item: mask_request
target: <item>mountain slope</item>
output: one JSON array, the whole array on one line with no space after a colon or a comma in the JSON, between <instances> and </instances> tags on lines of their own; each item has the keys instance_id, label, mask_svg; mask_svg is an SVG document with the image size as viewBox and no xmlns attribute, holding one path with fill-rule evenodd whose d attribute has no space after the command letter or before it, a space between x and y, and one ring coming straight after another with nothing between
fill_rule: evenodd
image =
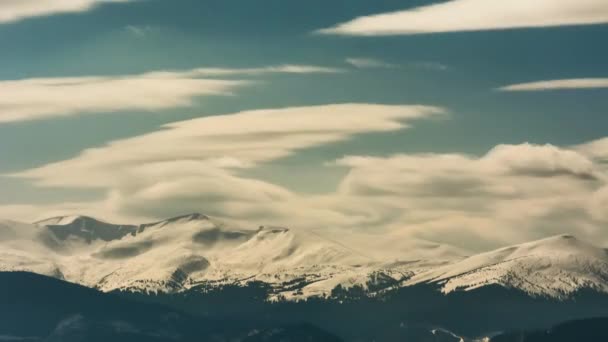
<instances>
[{"instance_id":1,"label":"mountain slope","mask_svg":"<svg viewBox=\"0 0 608 342\"><path fill-rule=\"evenodd\" d=\"M32 224L0 221L0 270L23 270L47 275L107 292L116 292L126 298L170 306L177 310L219 319L236 317L244 322L260 319L287 324L310 323L354 341L383 341L406 340L425 341L452 340L461 336L482 336L497 331L531 330L568 320L607 315L608 294L608 264L606 251L566 235L540 240L467 257L449 246L392 235L383 237L359 233L348 236L279 227L235 228L202 214L192 214L141 225L116 225L85 217L59 217ZM284 338L280 330L273 330L276 325L250 326L249 337L270 341ZM97 322L85 316L84 321L76 315L78 324L107 331L108 321ZM75 318L69 315L61 319Z\"/></svg>"},{"instance_id":2,"label":"mountain slope","mask_svg":"<svg viewBox=\"0 0 608 342\"><path fill-rule=\"evenodd\" d=\"M95 290L51 278L30 273L18 272L0 273L0 341L81 342L111 341L120 342L141 342L168 341L183 342L206 341L279 341L258 332L266 331L279 332L283 342L312 341L340 342L339 338L314 326L303 324L284 326L270 322L265 323L253 321L233 320L225 318L216 320L188 315L162 306L131 301L111 294L102 293ZM253 338L256 334L261 338Z\"/></svg>"},{"instance_id":3,"label":"mountain slope","mask_svg":"<svg viewBox=\"0 0 608 342\"><path fill-rule=\"evenodd\" d=\"M580 290L589 289L601 292L608 292L608 251L581 241L570 235L562 235L555 237L499 249L495 251L476 255L455 263L434 269L418 275L407 281L404 285L412 285L422 283L434 283L440 285L443 292L448 293L459 290L470 291L480 287L494 284L521 290L532 295L547 296L557 298L566 298L571 294Z\"/></svg>"},{"instance_id":4,"label":"mountain slope","mask_svg":"<svg viewBox=\"0 0 608 342\"><path fill-rule=\"evenodd\" d=\"M186 336L207 335L213 331L216 322L199 320L159 306L128 301L112 295L101 293L91 289L30 273L14 272L16 273L0 273L0 336L12 336L16 339L55 341L101 341L110 337L115 341L163 341L169 336L180 337L177 341L187 341Z\"/></svg>"},{"instance_id":5,"label":"mountain slope","mask_svg":"<svg viewBox=\"0 0 608 342\"><path fill-rule=\"evenodd\" d=\"M203 214L190 214L152 223L137 225L115 225L87 217L72 216L51 218L32 225L6 221L0 222L0 271L31 271L106 291L122 290L149 293L167 293L184 291L193 288L201 289L259 282L267 284L271 287L270 299L284 298L290 300L329 296L336 287L347 288L359 287L370 295L392 289L425 283L436 284L445 294L460 290L469 291L489 285L498 285L523 291L531 295L565 298L582 289L608 293L608 254L605 250L564 235L504 248L463 258L461 252L445 245L393 236L383 237L360 234L344 237L303 230L264 226L253 229L233 228Z\"/></svg>"},{"instance_id":6,"label":"mountain slope","mask_svg":"<svg viewBox=\"0 0 608 342\"><path fill-rule=\"evenodd\" d=\"M119 239L129 234L135 234L137 227L132 225L116 225L100 221L90 217L82 216L60 216L36 222L35 225L45 227L53 233L58 239L63 241L70 238L79 238L85 240L88 244L96 240L111 241Z\"/></svg>"},{"instance_id":7,"label":"mountain slope","mask_svg":"<svg viewBox=\"0 0 608 342\"><path fill-rule=\"evenodd\" d=\"M357 285L376 291L399 282L434 265L447 263L445 259L459 254L449 247L423 241L404 241L401 246L409 252L402 259L399 252L392 254L394 258L381 259L362 253L348 243L311 231L265 226L254 229L241 229L229 227L218 221L201 214L190 214L152 223L139 225L118 225L107 223L88 217L57 217L37 222L33 225L7 222L0 226L0 270L10 271L21 270L48 275L105 291L124 290L150 293L183 291L193 287L214 287L258 281L270 284L274 290L270 298L297 299L328 295L338 284L348 288ZM416 254L433 261L415 259ZM377 249L385 251L390 248L381 248L382 241Z\"/></svg>"}]
</instances>

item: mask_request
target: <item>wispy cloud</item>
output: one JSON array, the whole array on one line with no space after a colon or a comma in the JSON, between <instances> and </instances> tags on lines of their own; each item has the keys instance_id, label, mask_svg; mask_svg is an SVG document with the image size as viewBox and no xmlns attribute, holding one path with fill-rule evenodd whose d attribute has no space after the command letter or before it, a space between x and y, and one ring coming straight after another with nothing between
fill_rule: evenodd
<instances>
[{"instance_id":1,"label":"wispy cloud","mask_svg":"<svg viewBox=\"0 0 608 342\"><path fill-rule=\"evenodd\" d=\"M475 249L514 243L566 232L577 234L586 239L608 242L608 235L600 228L608 222L604 209L608 199L608 170L605 166L606 142L602 140L572 147L526 144L497 146L480 156L457 153L402 154L385 157L357 155L344 157L326 166L346 168L347 173L334 190L323 194L297 193L271 182L248 177L246 170L289 156L301 150L347 140L361 133L394 131L408 128L414 121L441 117L443 110L437 107L364 104L337 104L331 105L255 110L183 121L167 125L158 131L85 150L76 157L18 173L13 176L31 180L40 187L99 188L107 194L97 202L72 203L62 209L64 213L85 213L110 217L145 218L168 217L186 211L200 211L235 222L249 225L252 221L301 227L329 227L351 231L369 229L406 238L428 239ZM0 213L42 213L44 209L25 205L0 208ZM45 208L54 214L62 210L61 205Z\"/></svg>"},{"instance_id":2,"label":"wispy cloud","mask_svg":"<svg viewBox=\"0 0 608 342\"><path fill-rule=\"evenodd\" d=\"M404 154L387 157L358 156L346 157L337 161L338 165L348 167L350 171L339 187L337 194L343 203L353 203L357 200L362 201L368 210L380 216L392 217L383 224L397 230L405 229L415 236L459 245L465 236L470 237L467 247L474 247L474 241L493 241L497 245L523 241L566 232L578 234L586 238L608 240L608 236L600 228L608 219L599 209L607 203L606 188L608 173L589 156L573 149L547 145L520 144L516 145L498 145L483 156L474 156L462 154Z\"/></svg>"},{"instance_id":3,"label":"wispy cloud","mask_svg":"<svg viewBox=\"0 0 608 342\"><path fill-rule=\"evenodd\" d=\"M424 62L415 62L408 64L411 66L415 68L436 71L445 71L449 69L450 68L446 65L438 62L426 61Z\"/></svg>"},{"instance_id":4,"label":"wispy cloud","mask_svg":"<svg viewBox=\"0 0 608 342\"><path fill-rule=\"evenodd\" d=\"M576 149L582 153L589 156L599 163L608 171L608 137L600 139L590 142L576 146Z\"/></svg>"},{"instance_id":5,"label":"wispy cloud","mask_svg":"<svg viewBox=\"0 0 608 342\"><path fill-rule=\"evenodd\" d=\"M357 68L395 68L399 65L392 64L378 59L370 58L363 58L359 57L357 58L353 57L351 58L346 58L345 62Z\"/></svg>"},{"instance_id":6,"label":"wispy cloud","mask_svg":"<svg viewBox=\"0 0 608 342\"><path fill-rule=\"evenodd\" d=\"M599 24L608 23L608 7L605 0L499 0L452 0L446 2L400 11L360 17L316 32L326 34L372 36L381 35L406 35L445 32L495 30L505 29L583 25Z\"/></svg>"},{"instance_id":7,"label":"wispy cloud","mask_svg":"<svg viewBox=\"0 0 608 342\"><path fill-rule=\"evenodd\" d=\"M0 106L3 110L0 114L0 123L46 119L53 117L78 115L83 113L104 112L113 112L129 110L141 110L152 111L174 107L190 105L192 97L207 95L230 95L235 88L247 84L243 81L199 79L186 76L180 73L151 73L141 75L117 77L87 77L30 79L0 82Z\"/></svg>"},{"instance_id":8,"label":"wispy cloud","mask_svg":"<svg viewBox=\"0 0 608 342\"><path fill-rule=\"evenodd\" d=\"M34 177L43 185L82 187L99 186L109 191L106 198L96 202L65 207L63 213L88 213L105 216L110 213L128 217L163 218L187 211L200 211L243 224L259 222L360 232L366 229L404 240L426 239L473 249L483 249L568 232L603 243L608 242L608 235L601 227L608 223L605 207L608 202L608 172L594 156L606 144L593 142L579 147L525 144L497 146L482 156L451 153L400 154L386 157L364 156L346 156L327 166L345 168L347 173L335 190L322 194L295 193L278 185L244 176L232 167L249 167L293 153L299 149L346 139L357 133L394 130L405 127L411 119L435 116L432 109L350 104L240 113L217 117L218 122L196 120L168 126L164 131L112 143L107 146L86 151L76 158L22 173L25 178ZM48 208L29 206L4 208L0 205L0 213L42 213L45 208L56 214L61 207ZM267 128L298 121L281 132ZM172 135L179 136L174 148L163 142ZM319 123L319 117L336 117L325 127ZM245 166L229 162L218 162L220 158L246 161ZM213 124L219 131L214 135L203 127Z\"/></svg>"},{"instance_id":9,"label":"wispy cloud","mask_svg":"<svg viewBox=\"0 0 608 342\"><path fill-rule=\"evenodd\" d=\"M504 91L544 91L570 89L585 89L604 88L608 88L608 78L582 78L580 79L572 79L550 80L516 84L501 87L497 90Z\"/></svg>"},{"instance_id":10,"label":"wispy cloud","mask_svg":"<svg viewBox=\"0 0 608 342\"><path fill-rule=\"evenodd\" d=\"M95 7L104 3L115 3L132 1L134 0L8 0L0 1L0 23L5 23L17 21L32 17L46 16L61 13L70 13L81 12L93 9Z\"/></svg>"},{"instance_id":11,"label":"wispy cloud","mask_svg":"<svg viewBox=\"0 0 608 342\"><path fill-rule=\"evenodd\" d=\"M450 68L446 65L438 62L430 61L408 61L401 64L390 63L379 59L373 58L355 57L345 58L345 62L356 68L363 69L397 69L401 68L426 70L431 71L445 71Z\"/></svg>"},{"instance_id":12,"label":"wispy cloud","mask_svg":"<svg viewBox=\"0 0 608 342\"><path fill-rule=\"evenodd\" d=\"M426 106L398 106L367 104L337 104L331 105L245 111L233 114L207 117L172 123L164 126L162 130L133 138L113 142L109 146L87 150L76 158L21 173L22 177L38 179L42 185L59 186L95 187L113 184L118 174L127 174L129 170L148 164L157 164L169 161L200 161L209 167L232 169L252 166L258 163L285 157L297 150L344 140L358 133L388 131L403 129L413 120L434 117L443 112L441 108ZM60 176L59 170L74 172L73 177ZM97 181L90 181L98 175Z\"/></svg>"},{"instance_id":13,"label":"wispy cloud","mask_svg":"<svg viewBox=\"0 0 608 342\"><path fill-rule=\"evenodd\" d=\"M126 25L125 30L130 34L137 38L143 38L158 31L159 31L159 29L151 26L145 25L146 26L132 25Z\"/></svg>"},{"instance_id":14,"label":"wispy cloud","mask_svg":"<svg viewBox=\"0 0 608 342\"><path fill-rule=\"evenodd\" d=\"M306 74L311 73L335 73L341 70L323 67L303 65L282 65L257 68L237 69L215 68L201 68L184 71L173 71L151 72L137 75L40 78L0 81L0 109L0 123L45 119L53 117L78 115L83 113L114 112L133 110L153 111L170 108L190 105L193 97L204 96L231 95L235 89L250 84L248 80L219 80L210 78L234 76L252 76L273 73Z\"/></svg>"},{"instance_id":15,"label":"wispy cloud","mask_svg":"<svg viewBox=\"0 0 608 342\"><path fill-rule=\"evenodd\" d=\"M257 75L273 73L300 74L311 74L315 73L326 74L342 73L346 71L338 68L312 65L305 65L286 64L282 65L262 67L258 68L238 68L234 69L224 68L198 68L184 74L194 77L216 77L236 75Z\"/></svg>"},{"instance_id":16,"label":"wispy cloud","mask_svg":"<svg viewBox=\"0 0 608 342\"><path fill-rule=\"evenodd\" d=\"M77 157L22 172L14 176L30 179L40 186L65 187L85 189L94 187L107 191L107 198L101 203L92 204L89 209L74 204L70 207L82 212L103 211L133 217L171 216L178 212L203 210L209 214L231 219L254 220L279 223L292 214L300 216L292 205L301 199L290 191L274 184L242 176L242 170L290 155L300 150L346 140L360 133L393 131L406 129L417 120L441 117L443 112L441 108L425 106L359 104L355 103L245 111L238 113L189 120L166 125L159 131L111 143L105 146L85 150ZM345 216L322 208L301 212L302 216ZM14 206L6 210L23 212L31 209L28 206ZM55 214L58 208L47 208ZM317 215L309 211L318 211Z\"/></svg>"}]
</instances>

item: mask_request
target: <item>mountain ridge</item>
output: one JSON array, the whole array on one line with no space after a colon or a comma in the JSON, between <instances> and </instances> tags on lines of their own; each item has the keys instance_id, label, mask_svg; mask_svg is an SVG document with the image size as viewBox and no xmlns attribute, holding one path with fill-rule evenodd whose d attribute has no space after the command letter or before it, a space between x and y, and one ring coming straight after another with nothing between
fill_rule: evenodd
<instances>
[{"instance_id":1,"label":"mountain ridge","mask_svg":"<svg viewBox=\"0 0 608 342\"><path fill-rule=\"evenodd\" d=\"M546 295L558 298L565 298L570 294L582 288L589 288L603 292L608 292L608 254L606 250L581 241L569 234L564 234L539 240L502 248L492 251L475 255L454 264L433 270L408 280L407 285L422 283L434 283L442 286L441 290L445 293L460 290L471 290L477 287L492 284L518 288L532 295Z\"/></svg>"},{"instance_id":2,"label":"mountain ridge","mask_svg":"<svg viewBox=\"0 0 608 342\"><path fill-rule=\"evenodd\" d=\"M570 235L561 235L477 254L466 257L444 245L422 240L404 240L390 243L409 246L407 254L395 254L394 259L367 255L346 242L312 231L271 226L261 226L249 229L230 227L202 213L191 213L155 222L137 225L116 225L85 216L59 216L30 224L6 222L0 225L0 270L22 270L49 275L105 291L123 290L149 293L185 291L194 286L244 285L253 280L268 284L274 289L270 299L297 300L328 295L338 286L345 288L359 286L373 296L394 287L407 287L423 283L436 284L445 295L455 291L470 291L493 284L522 290L530 295L566 298L582 288L608 293L608 254L605 250L581 241Z\"/></svg>"}]
</instances>

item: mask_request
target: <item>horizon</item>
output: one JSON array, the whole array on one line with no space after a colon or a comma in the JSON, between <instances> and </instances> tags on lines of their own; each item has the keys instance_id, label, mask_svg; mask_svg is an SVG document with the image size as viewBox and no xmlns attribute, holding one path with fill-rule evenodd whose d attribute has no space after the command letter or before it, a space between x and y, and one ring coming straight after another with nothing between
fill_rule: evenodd
<instances>
[{"instance_id":1,"label":"horizon","mask_svg":"<svg viewBox=\"0 0 608 342\"><path fill-rule=\"evenodd\" d=\"M45 226L67 227L73 225L77 219L86 219L94 221L96 223L108 224L116 227L133 226L137 227L155 225L162 223L167 223L193 217L189 222L194 220L211 221L215 224L220 224L222 228L216 228L223 231L259 231L263 228L279 228L288 230L295 229L286 225L266 225L262 223L252 223L248 225L225 226L225 223L219 218L207 215L199 212L183 214L155 221L135 222L115 222L101 218L84 215L71 215L50 217L32 222L12 221L14 222L39 226L42 224ZM498 251L510 247L519 247L531 244L553 241L557 239L572 239L597 248L602 248L608 250L608 246L604 246L585 239L581 239L573 233L562 233L531 240L521 241L517 243L477 250L468 250L455 246L447 244L441 244L450 248L456 248L465 254L460 255L461 258L469 258L481 254ZM324 235L317 230L312 230L315 234L334 242L333 238L339 237L336 233ZM354 248L359 252L365 251L361 245L352 245L348 248ZM400 260L399 252L393 251L395 260ZM63 219L58 223L45 223L56 219ZM413 256L404 254L405 261ZM436 241L422 240L431 243L437 243ZM369 237L374 236L368 232L365 232ZM304 232L309 231L309 229L305 229ZM389 245L384 247L389 249ZM297 232L300 229L295 228ZM0 218L0 222L4 219ZM68 222L62 220L67 219Z\"/></svg>"}]
</instances>

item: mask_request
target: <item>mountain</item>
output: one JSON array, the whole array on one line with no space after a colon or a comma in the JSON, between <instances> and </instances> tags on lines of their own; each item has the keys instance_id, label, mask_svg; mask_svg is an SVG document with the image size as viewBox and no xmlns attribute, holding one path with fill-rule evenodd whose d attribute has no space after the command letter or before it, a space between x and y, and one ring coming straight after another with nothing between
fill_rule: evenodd
<instances>
[{"instance_id":1,"label":"mountain","mask_svg":"<svg viewBox=\"0 0 608 342\"><path fill-rule=\"evenodd\" d=\"M509 288L519 289L531 295L563 299L578 291L586 289L608 293L608 251L581 241L570 235L561 235L555 237L508 247L472 256L461 261L424 272L413 277L405 282L405 286L422 283L432 283L440 285L442 292L447 293L461 290L468 291L494 284Z\"/></svg>"},{"instance_id":2,"label":"mountain","mask_svg":"<svg viewBox=\"0 0 608 342\"><path fill-rule=\"evenodd\" d=\"M64 241L70 238L80 238L89 243L95 240L110 241L120 239L129 234L135 234L137 227L132 225L116 225L100 221L90 217L82 216L61 216L35 222L35 225L45 227L53 233L57 239Z\"/></svg>"},{"instance_id":3,"label":"mountain","mask_svg":"<svg viewBox=\"0 0 608 342\"><path fill-rule=\"evenodd\" d=\"M604 293L608 292L608 252L568 235L564 235L508 247L467 257L453 248L431 242L393 237L372 239L363 235L359 240L369 240L366 250L357 239L359 234L343 238L313 231L267 226L255 228L235 228L202 214L190 214L156 222L138 225L113 224L82 216L57 217L29 224L6 221L0 222L0 271L29 271L63 279L107 292L119 290L149 293L168 293L184 291L193 288L210 288L259 282L270 285L269 299L299 300L312 297L327 297L336 288L361 288L370 295L419 284L436 284L445 295L457 291L470 291L491 285L520 290L530 295L564 299L581 290L587 289ZM393 251L383 254L369 254L368 250Z\"/></svg>"},{"instance_id":4,"label":"mountain","mask_svg":"<svg viewBox=\"0 0 608 342\"><path fill-rule=\"evenodd\" d=\"M472 341L499 331L525 331L538 329L565 321L608 315L608 255L605 250L567 235L556 236L466 257L458 249L428 241L414 240L396 235L368 235L359 232L348 235L272 226L234 227L202 214L190 214L161 221L137 225L113 224L83 216L59 217L30 224L7 221L0 221L0 271L26 271L46 275L116 295L129 301L151 303L193 316L216 320L252 322L246 335L253 341L283 340L283 328L291 327L297 331L308 324L336 334L348 341ZM312 340L324 340L312 329L308 329Z\"/></svg>"},{"instance_id":5,"label":"mountain","mask_svg":"<svg viewBox=\"0 0 608 342\"><path fill-rule=\"evenodd\" d=\"M8 221L0 222L0 270L25 270L56 277L105 291L124 290L146 292L174 292L202 286L213 287L257 281L272 285L271 298L298 299L329 295L334 288L360 286L372 293L392 288L427 283L437 284L445 294L460 290L471 290L493 284L521 290L532 295L565 298L582 288L608 293L608 252L578 240L572 236L564 235L505 248L464 258L450 247L424 241L402 241L408 252L392 254L392 258L371 256L343 241L312 231L263 226L253 229L233 228L202 214L190 214L152 223L137 225L117 225L82 216L57 217L37 222L32 225ZM381 242L377 242L373 249L383 250Z\"/></svg>"},{"instance_id":6,"label":"mountain","mask_svg":"<svg viewBox=\"0 0 608 342\"><path fill-rule=\"evenodd\" d=\"M111 294L102 293L95 290L51 278L30 273L18 272L0 273L0 341L81 342L111 341L138 342L170 341L181 342L208 341L280 341L272 336L281 336L280 342L316 341L339 342L339 338L312 325L302 324L285 326L249 321L224 319L216 320L185 314L162 306L131 301ZM278 332L274 334L262 332Z\"/></svg>"},{"instance_id":7,"label":"mountain","mask_svg":"<svg viewBox=\"0 0 608 342\"><path fill-rule=\"evenodd\" d=\"M163 341L163 336L206 335L212 333L215 322L198 320L193 317L155 305L128 301L114 295L104 294L89 288L34 274L19 272L0 273L0 332L1 340L52 341L100 341L110 337L115 341ZM183 341L188 339L177 339Z\"/></svg>"},{"instance_id":8,"label":"mountain","mask_svg":"<svg viewBox=\"0 0 608 342\"><path fill-rule=\"evenodd\" d=\"M299 299L329 295L336 286L351 287L357 285L375 291L386 289L430 267L447 263L447 259L459 254L446 246L424 241L404 242L409 254L384 260L367 254L337 239L313 231L267 226L250 229L233 228L202 214L190 214L152 223L137 225L117 225L82 216L58 217L37 222L32 225L5 221L0 227L0 270L10 271L19 270L40 273L106 291L124 290L148 293L183 291L193 287L219 287L228 284L244 284L255 281L272 285L271 298ZM422 260L413 258L414 251L419 251L426 259Z\"/></svg>"}]
</instances>

